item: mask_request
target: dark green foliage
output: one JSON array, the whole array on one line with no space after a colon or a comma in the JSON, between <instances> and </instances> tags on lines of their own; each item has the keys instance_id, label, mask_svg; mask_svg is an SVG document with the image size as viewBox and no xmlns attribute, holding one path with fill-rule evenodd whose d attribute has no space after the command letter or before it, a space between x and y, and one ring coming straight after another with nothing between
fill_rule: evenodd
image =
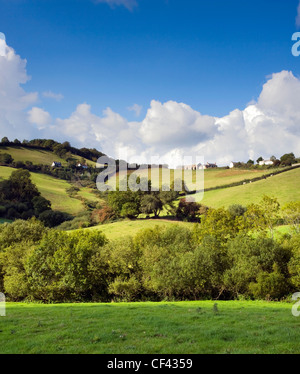
<instances>
[{"instance_id":1,"label":"dark green foliage","mask_svg":"<svg viewBox=\"0 0 300 374\"><path fill-rule=\"evenodd\" d=\"M35 196L32 200L32 202L34 210L36 216L38 216L45 211L50 210L51 210L51 202L42 196Z\"/></svg>"},{"instance_id":2,"label":"dark green foliage","mask_svg":"<svg viewBox=\"0 0 300 374\"><path fill-rule=\"evenodd\" d=\"M155 217L157 217L162 209L163 208L163 204L161 200L158 195L150 194L146 194L148 195L144 195L141 200L141 209L140 207L141 212L148 215L150 214L154 214Z\"/></svg>"},{"instance_id":3,"label":"dark green foliage","mask_svg":"<svg viewBox=\"0 0 300 374\"><path fill-rule=\"evenodd\" d=\"M101 249L106 242L105 237L98 231L85 233L81 231L69 234L64 232L50 231L42 240L40 244L31 252L26 262L26 273L29 290L29 294L36 299L51 301L78 300L92 299L93 295L97 293L101 294L103 290L103 285L100 280L106 281L101 273L102 260L96 274L91 265L91 258L97 254L101 255ZM105 267L103 265L102 272L106 272Z\"/></svg>"},{"instance_id":4,"label":"dark green foliage","mask_svg":"<svg viewBox=\"0 0 300 374\"><path fill-rule=\"evenodd\" d=\"M62 212L58 211L46 210L39 214L39 220L47 227L54 227L59 225L64 222L72 219L72 217L67 213Z\"/></svg>"},{"instance_id":5,"label":"dark green foliage","mask_svg":"<svg viewBox=\"0 0 300 374\"><path fill-rule=\"evenodd\" d=\"M13 159L11 155L7 153L1 153L0 156L0 163L3 164L8 165L12 163L13 161Z\"/></svg>"},{"instance_id":6,"label":"dark green foliage","mask_svg":"<svg viewBox=\"0 0 300 374\"><path fill-rule=\"evenodd\" d=\"M25 221L18 220L12 224L3 224L0 228L0 290L13 300L29 299L56 302L68 301L153 300L174 299L178 300L195 299L232 299L241 297L256 299L279 300L298 290L300 285L300 234L295 232L277 239L269 237L262 231L249 236L249 228L257 227L252 223L256 214L260 215L261 205L247 207L247 211L236 206L229 211L224 209L210 210L204 215L201 223L194 225L195 229L191 230L175 224L141 231L133 238L125 237L108 242L100 231L79 231L68 233L52 229L47 229L36 219ZM274 207L276 213L276 200L263 198L262 203ZM40 216L53 212L47 209ZM23 203L19 203L18 208L21 212Z\"/></svg>"},{"instance_id":7,"label":"dark green foliage","mask_svg":"<svg viewBox=\"0 0 300 374\"><path fill-rule=\"evenodd\" d=\"M178 207L176 211L176 218L177 218L183 221L192 222L199 222L200 220L199 218L200 214L199 210L200 210L201 205L195 202L189 202L185 200L187 199L181 199L179 203Z\"/></svg>"}]
</instances>

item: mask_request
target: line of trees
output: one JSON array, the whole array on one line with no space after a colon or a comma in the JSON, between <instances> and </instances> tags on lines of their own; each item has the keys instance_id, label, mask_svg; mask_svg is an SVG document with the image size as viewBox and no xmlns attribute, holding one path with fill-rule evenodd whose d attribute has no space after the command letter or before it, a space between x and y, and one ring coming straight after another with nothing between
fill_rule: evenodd
<instances>
[{"instance_id":1,"label":"line of trees","mask_svg":"<svg viewBox=\"0 0 300 374\"><path fill-rule=\"evenodd\" d=\"M69 233L45 228L42 223L34 218L28 221L18 220L13 223L0 226L0 291L4 292L11 300L39 300L45 302L86 301L100 301L121 300L126 301L149 300L226 299L245 298L279 300L298 290L300 286L300 232L299 228L300 202L291 204L286 208L285 213L295 225L295 233L275 239L266 234L272 229L279 207L276 199L266 198L259 204L252 204L246 209L240 206L234 206L229 209L210 209L203 218L200 224L195 224L193 230L175 224L168 227L157 227L140 231L135 237L125 237L110 242L99 230L87 231L81 230Z\"/></svg>"}]
</instances>

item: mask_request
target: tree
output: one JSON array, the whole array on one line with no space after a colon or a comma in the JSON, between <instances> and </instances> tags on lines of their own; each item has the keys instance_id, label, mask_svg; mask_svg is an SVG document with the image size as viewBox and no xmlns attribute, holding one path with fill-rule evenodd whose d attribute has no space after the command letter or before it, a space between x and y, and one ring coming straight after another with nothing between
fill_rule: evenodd
<instances>
[{"instance_id":1,"label":"tree","mask_svg":"<svg viewBox=\"0 0 300 374\"><path fill-rule=\"evenodd\" d=\"M263 161L263 157L259 157L256 161L258 165L260 161Z\"/></svg>"},{"instance_id":2,"label":"tree","mask_svg":"<svg viewBox=\"0 0 300 374\"><path fill-rule=\"evenodd\" d=\"M50 230L48 234L44 236L39 245L32 250L25 264L26 268L30 296L38 300L51 301L62 301L91 299L95 293L101 294L103 288L107 287L104 275L106 275L108 264L102 251L102 247L108 242L105 237L100 231L93 231L85 232L81 231L69 233L54 230ZM98 259L95 266L92 260L96 255Z\"/></svg>"},{"instance_id":3,"label":"tree","mask_svg":"<svg viewBox=\"0 0 300 374\"><path fill-rule=\"evenodd\" d=\"M161 200L158 195L150 194L148 195L144 195L141 199L141 209L140 207L141 212L148 215L150 214L154 214L155 217L157 217L162 209L163 208L163 204Z\"/></svg>"},{"instance_id":4,"label":"tree","mask_svg":"<svg viewBox=\"0 0 300 374\"><path fill-rule=\"evenodd\" d=\"M35 213L35 215L39 216L42 212L49 210L51 210L51 202L42 196L37 196L32 199L33 206Z\"/></svg>"},{"instance_id":5,"label":"tree","mask_svg":"<svg viewBox=\"0 0 300 374\"><path fill-rule=\"evenodd\" d=\"M59 225L64 222L68 220L71 220L71 216L68 214L63 212L50 210L44 210L43 212L39 214L39 220L47 227L54 227Z\"/></svg>"},{"instance_id":6,"label":"tree","mask_svg":"<svg viewBox=\"0 0 300 374\"><path fill-rule=\"evenodd\" d=\"M1 140L1 144L4 145L9 145L10 142L8 138L7 137L3 137Z\"/></svg>"},{"instance_id":7,"label":"tree","mask_svg":"<svg viewBox=\"0 0 300 374\"><path fill-rule=\"evenodd\" d=\"M287 153L289 154L284 154L280 159L282 165L285 166L290 166L295 163L296 163L296 159L294 153Z\"/></svg>"},{"instance_id":8,"label":"tree","mask_svg":"<svg viewBox=\"0 0 300 374\"><path fill-rule=\"evenodd\" d=\"M284 217L287 223L293 226L296 232L300 233L300 201L296 201L298 202L292 202L288 203L284 206L282 210L284 215Z\"/></svg>"},{"instance_id":9,"label":"tree","mask_svg":"<svg viewBox=\"0 0 300 374\"><path fill-rule=\"evenodd\" d=\"M3 153L1 154L0 155L0 162L6 164L11 164L13 161L13 159L11 155L7 153Z\"/></svg>"},{"instance_id":10,"label":"tree","mask_svg":"<svg viewBox=\"0 0 300 374\"><path fill-rule=\"evenodd\" d=\"M234 218L237 217L243 216L246 211L247 211L247 208L239 204L233 204L228 207L228 211Z\"/></svg>"},{"instance_id":11,"label":"tree","mask_svg":"<svg viewBox=\"0 0 300 374\"><path fill-rule=\"evenodd\" d=\"M178 207L176 211L176 217L181 220L191 222L199 222L199 210L201 205L195 202L187 202L186 199L181 199L179 203Z\"/></svg>"},{"instance_id":12,"label":"tree","mask_svg":"<svg viewBox=\"0 0 300 374\"><path fill-rule=\"evenodd\" d=\"M22 202L31 202L33 198L40 195L40 193L37 188L35 184L32 183L31 178L29 171L21 169L17 169L19 170L13 171L9 179L3 182L0 190L0 194L2 191L2 198L6 200Z\"/></svg>"}]
</instances>

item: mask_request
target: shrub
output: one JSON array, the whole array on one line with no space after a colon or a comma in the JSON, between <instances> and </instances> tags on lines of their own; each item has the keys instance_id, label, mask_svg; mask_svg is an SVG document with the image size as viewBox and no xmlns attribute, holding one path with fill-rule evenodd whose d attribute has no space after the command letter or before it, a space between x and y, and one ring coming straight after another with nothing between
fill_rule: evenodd
<instances>
[{"instance_id":1,"label":"shrub","mask_svg":"<svg viewBox=\"0 0 300 374\"><path fill-rule=\"evenodd\" d=\"M95 277L95 271L91 263L92 257L99 252L101 253L101 249L107 241L102 233L96 231L86 232L80 231L69 233L54 230L49 232L42 240L40 244L30 254L26 263L26 270L28 277L29 291L31 296L38 300L51 301L84 300L92 299L92 297L102 285L99 281L101 268L97 266L97 272ZM102 265L102 269L106 267Z\"/></svg>"},{"instance_id":2,"label":"shrub","mask_svg":"<svg viewBox=\"0 0 300 374\"><path fill-rule=\"evenodd\" d=\"M70 220L72 218L69 214L62 212L58 211L46 210L39 215L39 220L44 223L45 226L50 228L53 227L60 225L62 222Z\"/></svg>"}]
</instances>

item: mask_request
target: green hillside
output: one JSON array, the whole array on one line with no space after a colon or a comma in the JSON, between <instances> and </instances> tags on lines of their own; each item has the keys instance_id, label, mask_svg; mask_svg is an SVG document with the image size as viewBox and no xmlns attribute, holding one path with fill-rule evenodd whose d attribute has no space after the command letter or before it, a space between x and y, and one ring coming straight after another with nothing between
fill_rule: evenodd
<instances>
[{"instance_id":1,"label":"green hillside","mask_svg":"<svg viewBox=\"0 0 300 374\"><path fill-rule=\"evenodd\" d=\"M198 173L198 177L197 181L202 181L201 177L204 178L204 184L196 189L200 190L202 186L204 189L208 189L221 186L252 179L275 173L279 169L255 169L251 170L243 169L235 169L217 168L215 169L207 169L203 171L197 171L185 170L183 175L188 188L194 189L194 185L190 187L189 180L191 180L194 184L196 181L196 172ZM172 183L176 178L180 178L183 171L171 169L169 170L154 168L151 172L145 169L137 171L136 174L142 177L151 179L152 186L159 187L163 184ZM123 171L117 174L120 180L126 176L126 172Z\"/></svg>"},{"instance_id":2,"label":"green hillside","mask_svg":"<svg viewBox=\"0 0 300 374\"><path fill-rule=\"evenodd\" d=\"M48 150L30 148L19 146L0 146L0 154L7 153L11 155L15 162L22 161L22 162L29 161L36 165L36 164L51 165L53 161L61 162L62 166L67 166L67 161L61 158L52 152ZM95 162L85 159L87 164L91 166L95 166ZM81 157L76 155L72 155L73 160L81 161Z\"/></svg>"},{"instance_id":3,"label":"green hillside","mask_svg":"<svg viewBox=\"0 0 300 374\"><path fill-rule=\"evenodd\" d=\"M65 190L71 186L67 181L57 179L53 177L43 174L34 173L30 173L33 183L37 186L43 197L51 201L53 211L54 210L58 210L66 212L70 214L75 215L80 212L84 210L84 206L80 200L69 196ZM0 180L7 179L9 178L12 172L17 169L6 167L0 167ZM84 197L89 200L96 199L95 195L87 188L81 188L80 193Z\"/></svg>"},{"instance_id":4,"label":"green hillside","mask_svg":"<svg viewBox=\"0 0 300 374\"><path fill-rule=\"evenodd\" d=\"M192 228L193 224L192 223L177 221L171 221L160 219L143 219L141 220L127 220L110 223L87 228L84 230L99 230L105 234L108 239L116 239L128 235L133 236L143 229L152 228L156 226L162 227L163 226L167 226L176 224L187 227Z\"/></svg>"},{"instance_id":5,"label":"green hillside","mask_svg":"<svg viewBox=\"0 0 300 374\"><path fill-rule=\"evenodd\" d=\"M247 205L251 203L258 203L264 194L265 195L276 197L281 205L293 201L300 201L300 168L297 169L288 171L256 182L229 188L220 189L206 192L204 193L204 197L201 203L213 207L218 208L223 206L227 207L232 204L236 204ZM197 195L193 196L197 199Z\"/></svg>"}]
</instances>

